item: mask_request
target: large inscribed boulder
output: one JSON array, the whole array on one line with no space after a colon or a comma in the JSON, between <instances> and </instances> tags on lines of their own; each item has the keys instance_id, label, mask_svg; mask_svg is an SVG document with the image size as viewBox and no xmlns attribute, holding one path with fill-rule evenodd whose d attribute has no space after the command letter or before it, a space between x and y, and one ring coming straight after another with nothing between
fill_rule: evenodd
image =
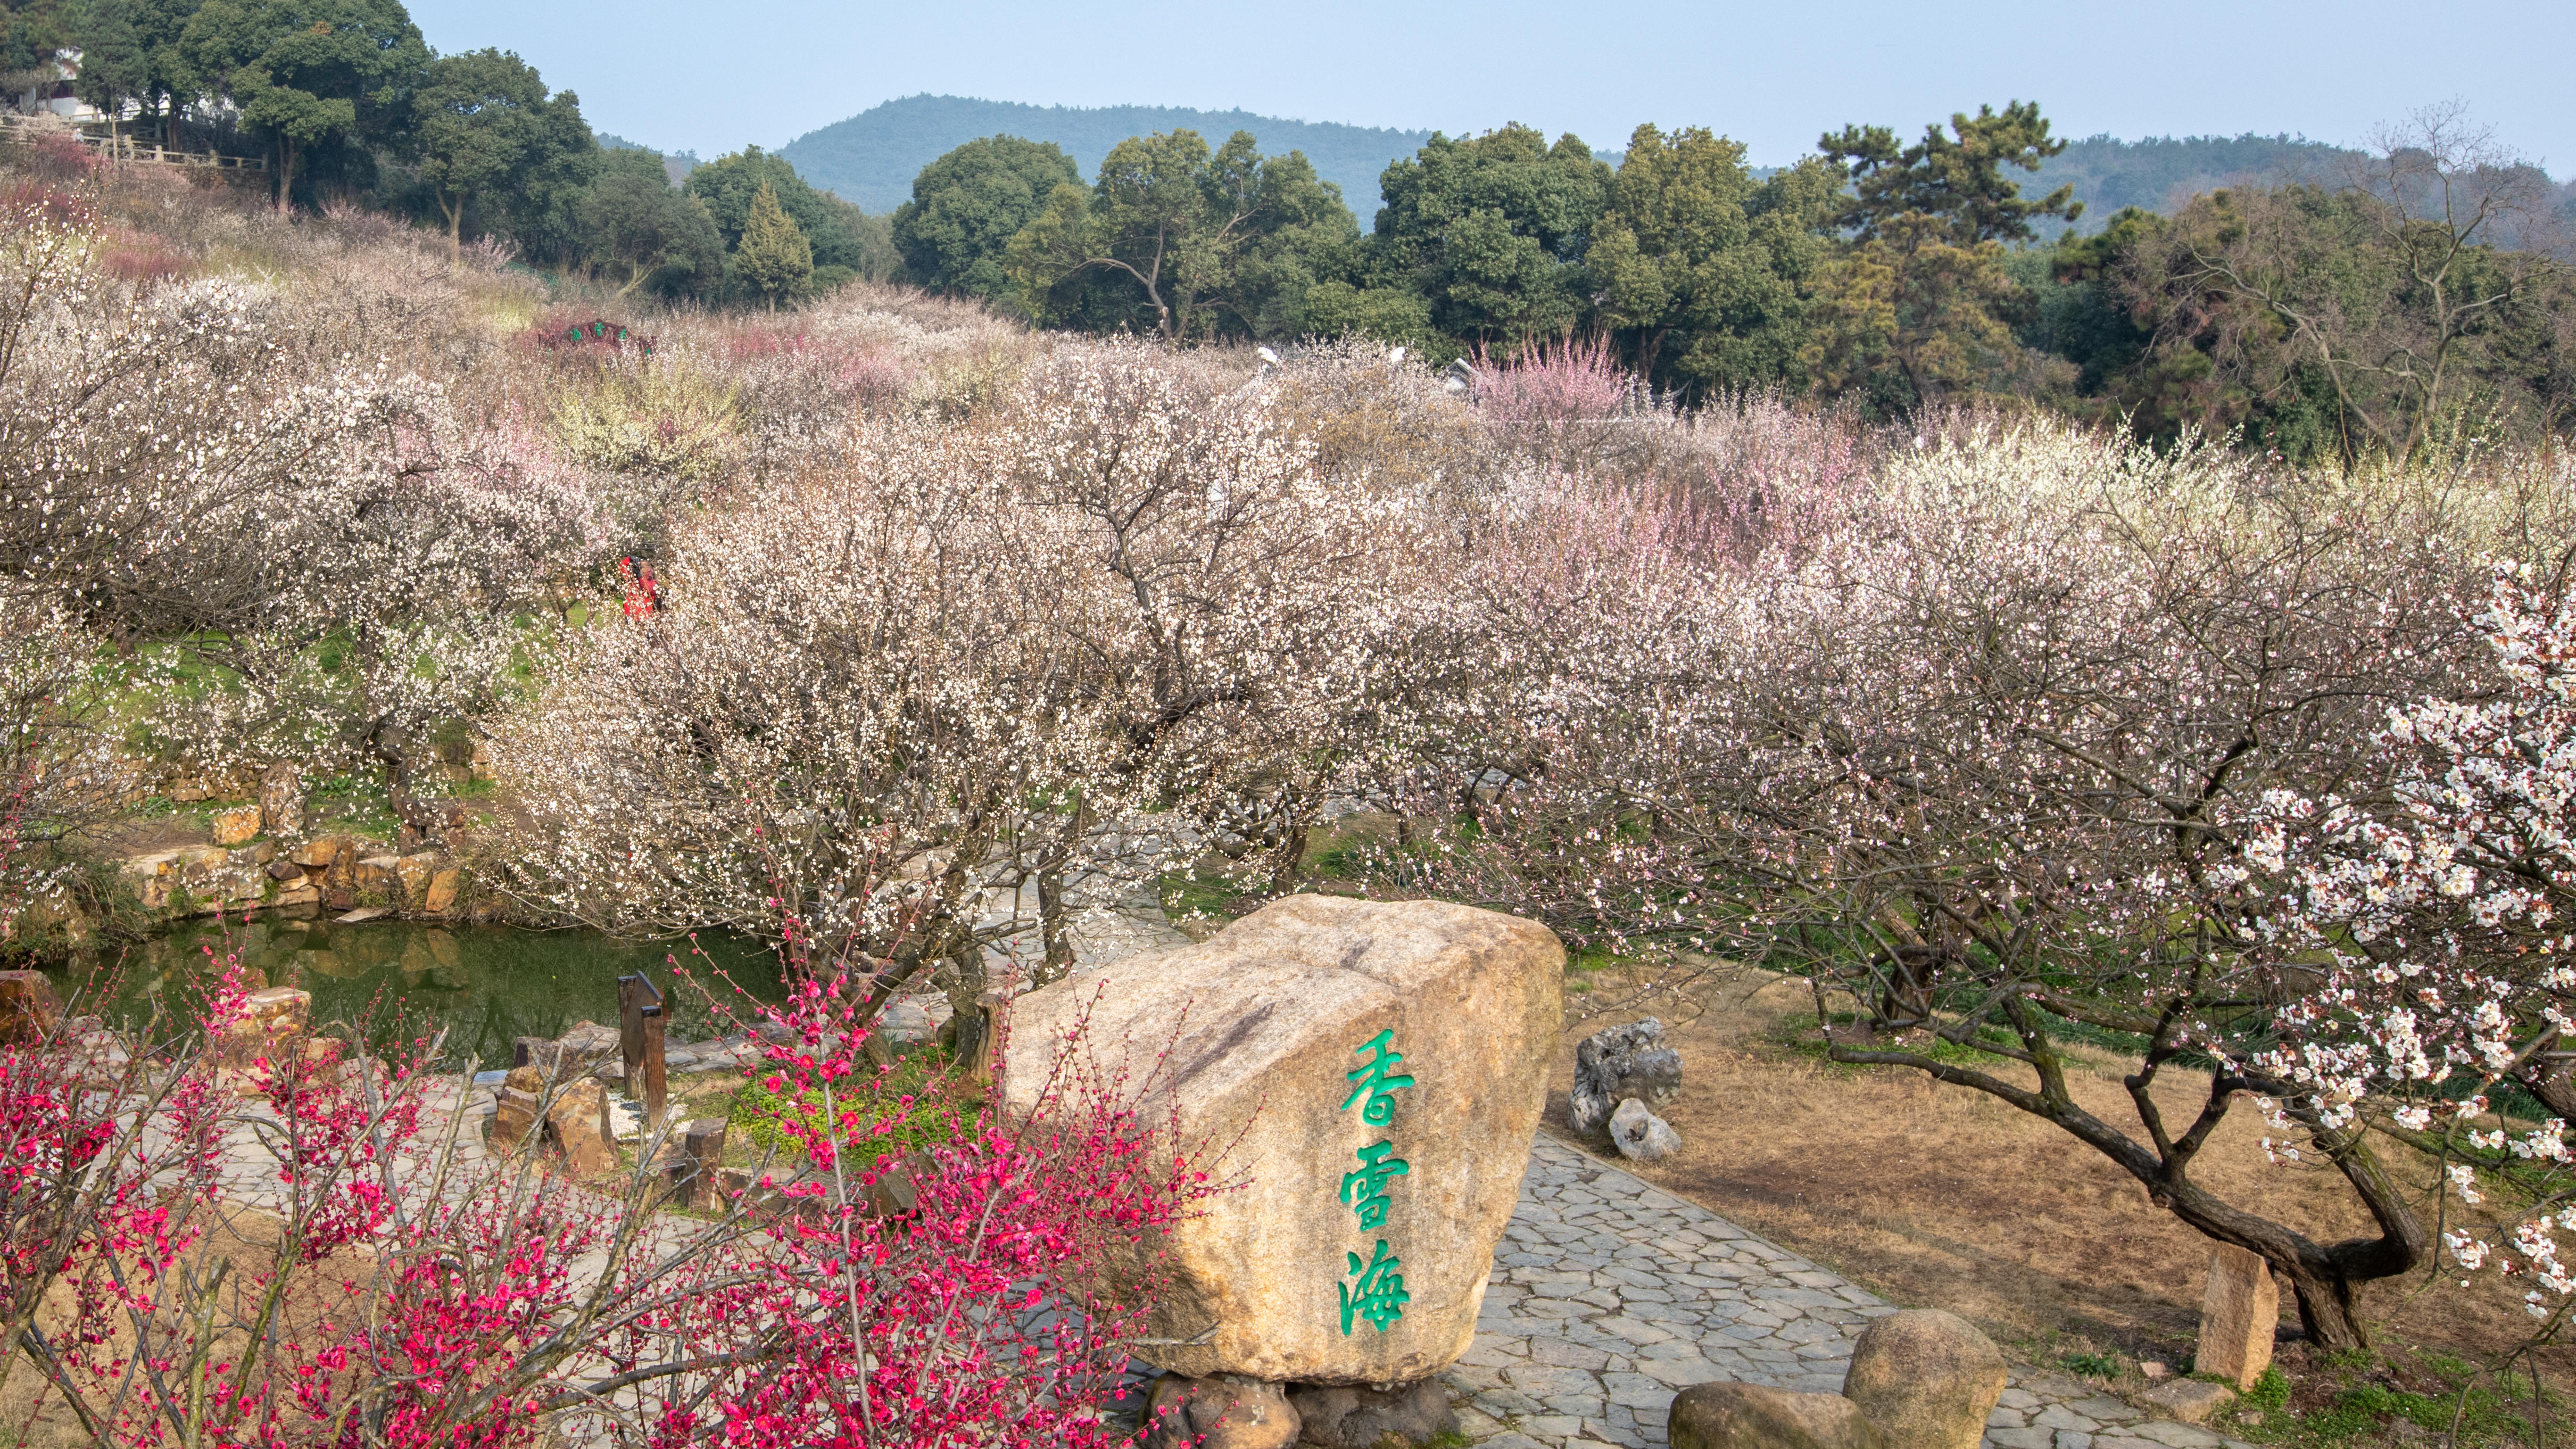
<instances>
[{"instance_id":1,"label":"large inscribed boulder","mask_svg":"<svg viewBox=\"0 0 2576 1449\"><path fill-rule=\"evenodd\" d=\"M1215 1174L1233 1184L1170 1234L1151 1335L1173 1341L1137 1350L1153 1365L1197 1379L1222 1373L1323 1385L1414 1383L1449 1366L1470 1346L1495 1247L1518 1199L1561 1019L1562 946L1544 927L1508 916L1435 902L1385 904L1301 895L1267 905L1205 943L1128 957L1028 994L1011 1004L997 1086L1004 1105L1025 1112L1044 1088L1070 1029L1088 1017L1078 1050L1106 1072L1125 1070L1154 1094L1149 1113L1172 1109L1186 1138L1226 1149Z\"/></svg>"}]
</instances>

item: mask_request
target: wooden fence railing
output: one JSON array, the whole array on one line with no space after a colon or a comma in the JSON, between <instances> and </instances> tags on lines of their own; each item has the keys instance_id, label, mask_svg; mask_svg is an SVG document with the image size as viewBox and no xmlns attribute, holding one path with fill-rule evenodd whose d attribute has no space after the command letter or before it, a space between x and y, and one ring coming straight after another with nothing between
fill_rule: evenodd
<instances>
[{"instance_id":1,"label":"wooden fence railing","mask_svg":"<svg viewBox=\"0 0 2576 1449\"><path fill-rule=\"evenodd\" d=\"M246 158L220 155L211 151L199 153L167 149L157 143L147 146L128 136L111 136L73 128L69 133L86 145L114 159L129 161L221 169L266 171L265 157ZM45 124L37 118L0 113L0 132L37 130Z\"/></svg>"}]
</instances>

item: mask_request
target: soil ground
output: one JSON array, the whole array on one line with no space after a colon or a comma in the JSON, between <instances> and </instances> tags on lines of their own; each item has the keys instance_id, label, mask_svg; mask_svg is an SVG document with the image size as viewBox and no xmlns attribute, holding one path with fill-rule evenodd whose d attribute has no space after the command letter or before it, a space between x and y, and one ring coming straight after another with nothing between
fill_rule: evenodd
<instances>
[{"instance_id":1,"label":"soil ground","mask_svg":"<svg viewBox=\"0 0 2576 1449\"><path fill-rule=\"evenodd\" d=\"M2072 1136L1999 1100L1903 1069L1833 1065L1798 1040L1793 1021L1812 1022L1813 1004L1801 982L1745 971L1654 1002L1653 1009L1608 1010L1569 1025L1555 1071L1547 1125L1565 1137L1574 1048L1584 1035L1655 1013L1684 1059L1684 1088L1660 1113L1681 1133L1682 1151L1659 1165L1628 1164L1639 1175L1908 1306L1945 1308L1972 1319L2019 1357L2052 1367L2097 1366L2118 1388L2143 1389L2140 1361L2188 1364L2209 1256L2208 1241L2153 1204L2136 1181ZM2515 1291L2488 1275L2464 1290L2455 1279L2426 1271L2366 1288L2363 1311L2391 1364L2374 1370L2392 1388L2431 1392L2441 1385L2424 1367L2449 1357L2478 1361L2524 1341L2533 1325ZM2194 1176L2232 1201L2328 1241L2364 1232L2370 1222L2337 1174L2270 1162L2260 1147L2264 1124L2249 1103L2229 1113ZM2126 1066L2090 1058L2075 1088L2084 1107L2131 1132L2143 1132L2120 1078ZM2279 1360L2295 1384L2311 1369L2286 1290ZM2576 1346L2543 1350L2542 1373L2560 1393L2576 1385ZM2178 1078L2157 1093L2169 1113L2198 1105L2207 1078ZM2393 1168L2430 1188L2432 1165L2396 1144L2385 1145ZM1570 1020L1619 984L1597 978L1568 1003Z\"/></svg>"}]
</instances>

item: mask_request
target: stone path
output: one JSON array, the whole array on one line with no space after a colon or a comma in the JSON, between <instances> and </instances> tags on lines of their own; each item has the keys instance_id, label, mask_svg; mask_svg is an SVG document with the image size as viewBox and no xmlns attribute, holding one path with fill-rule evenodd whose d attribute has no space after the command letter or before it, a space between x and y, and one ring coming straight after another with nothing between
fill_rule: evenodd
<instances>
[{"instance_id":1,"label":"stone path","mask_svg":"<svg viewBox=\"0 0 2576 1449\"><path fill-rule=\"evenodd\" d=\"M1568 1449L1605 1442L1637 1449L1666 1444L1665 1416L1674 1393L1691 1384L1730 1379L1796 1390L1839 1392L1854 1339L1869 1318L1896 1310L1868 1292L1697 1207L1543 1134L1537 1140L1519 1207L1498 1252L1474 1347L1447 1375L1466 1437L1486 1449ZM2158 1420L2071 1377L2017 1368L1984 1440L1997 1449L2246 1449L2209 1430Z\"/></svg>"}]
</instances>

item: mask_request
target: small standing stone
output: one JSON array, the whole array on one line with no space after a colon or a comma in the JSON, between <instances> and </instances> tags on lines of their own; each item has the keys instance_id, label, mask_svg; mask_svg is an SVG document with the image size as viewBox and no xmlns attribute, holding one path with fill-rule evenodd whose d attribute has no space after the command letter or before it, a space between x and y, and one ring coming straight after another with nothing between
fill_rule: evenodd
<instances>
[{"instance_id":1,"label":"small standing stone","mask_svg":"<svg viewBox=\"0 0 2576 1449\"><path fill-rule=\"evenodd\" d=\"M681 1154L672 1169L675 1200L684 1207L721 1206L721 1199L715 1191L714 1173L721 1160L728 1135L728 1121L722 1117L690 1121L682 1133Z\"/></svg>"},{"instance_id":2,"label":"small standing stone","mask_svg":"<svg viewBox=\"0 0 2576 1449\"><path fill-rule=\"evenodd\" d=\"M1166 1374L1153 1384L1142 1418L1146 1429L1140 1449L1288 1449L1300 1440L1301 1420L1284 1386L1230 1374L1198 1379Z\"/></svg>"},{"instance_id":3,"label":"small standing stone","mask_svg":"<svg viewBox=\"0 0 2576 1449\"><path fill-rule=\"evenodd\" d=\"M1649 1111L1642 1101L1631 1097L1622 1103L1609 1120L1612 1142L1623 1157L1642 1162L1656 1162L1678 1150L1680 1142L1677 1132L1666 1122Z\"/></svg>"},{"instance_id":4,"label":"small standing stone","mask_svg":"<svg viewBox=\"0 0 2576 1449\"><path fill-rule=\"evenodd\" d=\"M2279 1290L2263 1256L2230 1244L2215 1244L2206 1282L2194 1371L2226 1379L2240 1390L2250 1390L2272 1361L2279 1310Z\"/></svg>"},{"instance_id":5,"label":"small standing stone","mask_svg":"<svg viewBox=\"0 0 2576 1449\"><path fill-rule=\"evenodd\" d=\"M523 1143L536 1124L547 1074L537 1066L522 1065L509 1071L496 1093L496 1112L490 1139L496 1147L511 1148Z\"/></svg>"},{"instance_id":6,"label":"small standing stone","mask_svg":"<svg viewBox=\"0 0 2576 1449\"><path fill-rule=\"evenodd\" d=\"M1979 1449L1988 1419L2007 1385L2008 1369L2002 1354L1987 1337L1961 1317L1939 1310L1912 1310L1876 1318L1856 1341L1843 1392L1870 1420L1906 1449Z\"/></svg>"},{"instance_id":7,"label":"small standing stone","mask_svg":"<svg viewBox=\"0 0 2576 1449\"><path fill-rule=\"evenodd\" d=\"M565 1153L571 1176L586 1180L615 1170L618 1156L603 1123L606 1098L602 1085L586 1080L560 1087L547 1115L549 1131Z\"/></svg>"},{"instance_id":8,"label":"small standing stone","mask_svg":"<svg viewBox=\"0 0 2576 1449\"><path fill-rule=\"evenodd\" d=\"M1671 1449L1930 1449L1892 1436L1873 1425L1853 1401L1838 1395L1794 1392L1741 1382L1715 1382L1688 1387L1675 1397L1670 1410L1668 1432Z\"/></svg>"},{"instance_id":9,"label":"small standing stone","mask_svg":"<svg viewBox=\"0 0 2576 1449\"><path fill-rule=\"evenodd\" d=\"M1600 1131L1609 1121L1617 1104L1632 1097L1651 1105L1666 1103L1677 1093L1681 1080L1681 1062L1677 1052L1661 1045L1664 1029L1658 1018L1649 1017L1634 1023L1598 1033L1579 1044L1570 1105L1572 1125L1580 1133Z\"/></svg>"}]
</instances>

